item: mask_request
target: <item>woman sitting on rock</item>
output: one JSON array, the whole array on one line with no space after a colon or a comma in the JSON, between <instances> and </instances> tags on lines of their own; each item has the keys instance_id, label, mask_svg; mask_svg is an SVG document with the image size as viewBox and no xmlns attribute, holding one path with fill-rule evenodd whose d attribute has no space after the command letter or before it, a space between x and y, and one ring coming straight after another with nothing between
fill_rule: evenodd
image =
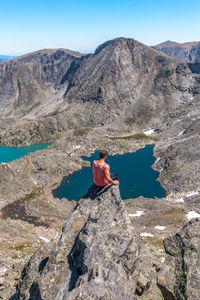
<instances>
[{"instance_id":1,"label":"woman sitting on rock","mask_svg":"<svg viewBox=\"0 0 200 300\"><path fill-rule=\"evenodd\" d=\"M118 177L117 174L110 174L110 167L105 161L107 157L107 151L103 150L99 152L99 160L94 160L93 163L92 167L93 171L93 180L94 184L98 187L102 187L105 186L110 183L115 184L119 184L119 181L115 179L119 178Z\"/></svg>"}]
</instances>

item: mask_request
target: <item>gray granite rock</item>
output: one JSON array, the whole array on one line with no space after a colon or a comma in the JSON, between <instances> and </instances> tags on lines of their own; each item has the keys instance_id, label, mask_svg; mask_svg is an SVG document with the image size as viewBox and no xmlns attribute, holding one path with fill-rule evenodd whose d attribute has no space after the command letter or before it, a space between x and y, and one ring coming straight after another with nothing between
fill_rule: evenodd
<instances>
[{"instance_id":1,"label":"gray granite rock","mask_svg":"<svg viewBox=\"0 0 200 300\"><path fill-rule=\"evenodd\" d=\"M184 226L182 230L174 236L169 238L165 239L164 243L167 255L165 262L160 271L158 277L158 285L161 290L165 300L180 300L184 299L193 300L200 300L200 292L199 288L200 284L200 253L199 249L200 243L200 219L194 219Z\"/></svg>"},{"instance_id":2,"label":"gray granite rock","mask_svg":"<svg viewBox=\"0 0 200 300\"><path fill-rule=\"evenodd\" d=\"M121 199L118 186L109 185L99 192L91 188L86 196L79 201L74 211L65 223L60 239L50 254L45 256L42 249L33 256L25 267L17 287L17 295L19 299L50 299L54 300L69 299L134 299L134 290L132 282L131 275L134 271L139 257L140 247L140 242L127 214L125 209L125 205Z\"/></svg>"}]
</instances>

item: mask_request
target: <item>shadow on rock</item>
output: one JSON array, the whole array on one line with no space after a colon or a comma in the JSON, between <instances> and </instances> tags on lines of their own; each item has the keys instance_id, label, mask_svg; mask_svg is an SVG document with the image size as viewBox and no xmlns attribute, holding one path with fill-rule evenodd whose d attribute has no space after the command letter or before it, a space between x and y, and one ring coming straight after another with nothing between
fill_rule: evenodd
<instances>
[{"instance_id":1,"label":"shadow on rock","mask_svg":"<svg viewBox=\"0 0 200 300\"><path fill-rule=\"evenodd\" d=\"M72 250L68 256L69 267L71 271L71 276L69 284L69 289L67 290L71 291L74 288L79 277L87 272L87 267L88 266L84 265L84 252L86 248L86 245L77 237L75 244Z\"/></svg>"},{"instance_id":2,"label":"shadow on rock","mask_svg":"<svg viewBox=\"0 0 200 300\"><path fill-rule=\"evenodd\" d=\"M30 294L30 300L42 300L40 292L40 290L39 286L37 282L34 282L31 287L29 292Z\"/></svg>"}]
</instances>

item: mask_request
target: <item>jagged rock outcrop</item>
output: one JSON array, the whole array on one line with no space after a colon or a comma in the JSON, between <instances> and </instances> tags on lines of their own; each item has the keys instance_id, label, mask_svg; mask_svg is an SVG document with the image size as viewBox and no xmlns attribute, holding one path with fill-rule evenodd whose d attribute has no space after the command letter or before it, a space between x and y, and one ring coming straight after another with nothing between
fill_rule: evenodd
<instances>
[{"instance_id":1,"label":"jagged rock outcrop","mask_svg":"<svg viewBox=\"0 0 200 300\"><path fill-rule=\"evenodd\" d=\"M162 52L170 56L180 62L185 62L196 63L200 62L200 42L196 42L180 43L170 41L166 41L166 42L153 46L153 48Z\"/></svg>"},{"instance_id":2,"label":"jagged rock outcrop","mask_svg":"<svg viewBox=\"0 0 200 300\"><path fill-rule=\"evenodd\" d=\"M79 201L74 211L65 224L60 239L55 247L49 254L47 250L41 249L32 257L23 270L22 275L17 287L17 295L18 299L28 299L32 300L47 299L51 300L72 299L134 299L134 289L131 276L136 266L139 257L140 245L139 240L135 231L125 210L125 206L121 199L118 186L108 186L100 191L96 191L92 187L86 196Z\"/></svg>"},{"instance_id":3,"label":"jagged rock outcrop","mask_svg":"<svg viewBox=\"0 0 200 300\"><path fill-rule=\"evenodd\" d=\"M200 219L194 219L184 226L182 230L174 236L169 238L165 239L164 243L167 256L165 263L162 267L159 273L158 280L158 285L161 290L165 300L181 300L185 299L192 300L200 300L200 292L199 288L200 284L200 254L199 250L200 240Z\"/></svg>"}]
</instances>

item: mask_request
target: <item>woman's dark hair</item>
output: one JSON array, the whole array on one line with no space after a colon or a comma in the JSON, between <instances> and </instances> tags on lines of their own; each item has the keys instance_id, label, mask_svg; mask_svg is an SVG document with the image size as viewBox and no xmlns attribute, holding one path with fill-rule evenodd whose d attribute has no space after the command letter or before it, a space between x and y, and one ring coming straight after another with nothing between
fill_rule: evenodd
<instances>
[{"instance_id":1,"label":"woman's dark hair","mask_svg":"<svg viewBox=\"0 0 200 300\"><path fill-rule=\"evenodd\" d=\"M105 158L106 154L107 156L107 151L105 150L101 150L99 153L99 158L101 159Z\"/></svg>"}]
</instances>

